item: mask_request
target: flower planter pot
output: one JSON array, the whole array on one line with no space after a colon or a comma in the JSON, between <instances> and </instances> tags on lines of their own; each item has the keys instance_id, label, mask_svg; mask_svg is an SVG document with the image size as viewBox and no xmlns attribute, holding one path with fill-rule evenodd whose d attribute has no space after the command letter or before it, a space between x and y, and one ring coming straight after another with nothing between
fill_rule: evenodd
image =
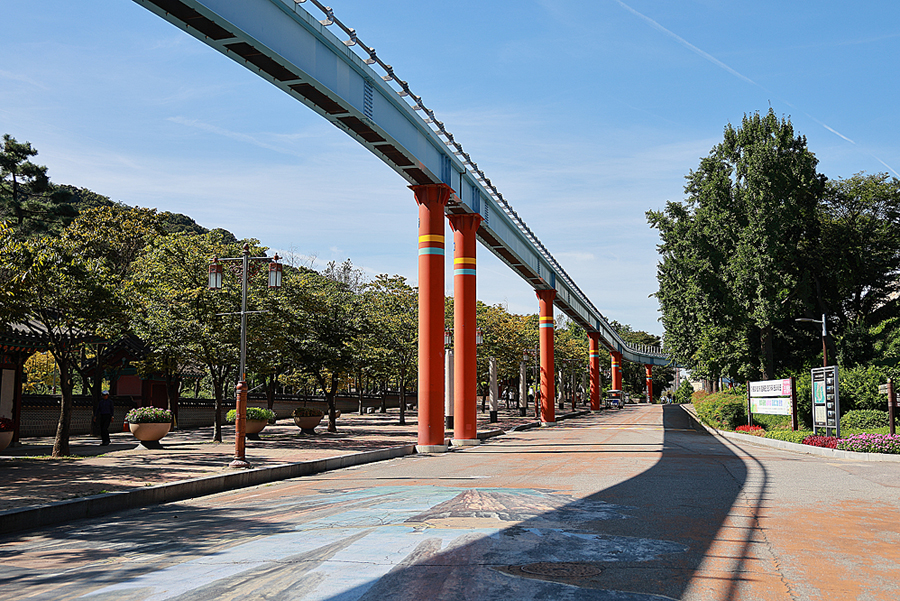
<instances>
[{"instance_id":1,"label":"flower planter pot","mask_svg":"<svg viewBox=\"0 0 900 601\"><path fill-rule=\"evenodd\" d=\"M245 423L245 433L248 435L253 435L257 434L263 430L266 426L268 424L268 420L251 420L247 419Z\"/></svg>"},{"instance_id":2,"label":"flower planter pot","mask_svg":"<svg viewBox=\"0 0 900 601\"><path fill-rule=\"evenodd\" d=\"M315 434L315 427L319 425L324 416L307 416L305 417L295 417L293 418L296 425L301 428L301 431L305 434Z\"/></svg>"},{"instance_id":3,"label":"flower planter pot","mask_svg":"<svg viewBox=\"0 0 900 601\"><path fill-rule=\"evenodd\" d=\"M165 422L163 423L129 423L129 429L134 436L141 442L141 445L147 448L162 448L158 441L162 439L169 431L171 427L171 422Z\"/></svg>"},{"instance_id":4,"label":"flower planter pot","mask_svg":"<svg viewBox=\"0 0 900 601\"><path fill-rule=\"evenodd\" d=\"M1 451L8 447L12 440L14 432L12 431L4 431L0 433L0 451Z\"/></svg>"}]
</instances>

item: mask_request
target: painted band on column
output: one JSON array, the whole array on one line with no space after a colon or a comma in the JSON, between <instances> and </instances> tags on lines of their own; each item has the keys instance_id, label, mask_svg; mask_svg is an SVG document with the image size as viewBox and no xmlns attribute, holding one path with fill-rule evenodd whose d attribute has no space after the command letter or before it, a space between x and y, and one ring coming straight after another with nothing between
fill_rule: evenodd
<instances>
[{"instance_id":1,"label":"painted band on column","mask_svg":"<svg viewBox=\"0 0 900 601\"><path fill-rule=\"evenodd\" d=\"M454 259L454 275L476 275L476 258L472 257L461 257Z\"/></svg>"},{"instance_id":2,"label":"painted band on column","mask_svg":"<svg viewBox=\"0 0 900 601\"><path fill-rule=\"evenodd\" d=\"M419 237L419 246L418 255L445 255L445 236L441 235L423 235Z\"/></svg>"}]
</instances>

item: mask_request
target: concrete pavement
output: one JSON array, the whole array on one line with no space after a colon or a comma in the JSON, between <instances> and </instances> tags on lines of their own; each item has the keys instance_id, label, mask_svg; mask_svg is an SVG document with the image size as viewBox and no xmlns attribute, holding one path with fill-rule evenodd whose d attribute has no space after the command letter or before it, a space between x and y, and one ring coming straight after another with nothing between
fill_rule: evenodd
<instances>
[{"instance_id":1,"label":"concrete pavement","mask_svg":"<svg viewBox=\"0 0 900 601\"><path fill-rule=\"evenodd\" d=\"M343 414L338 421L338 433L329 433L320 425L315 436L303 434L289 417L266 427L258 440L247 440L246 456L253 469L235 470L228 467L234 455L234 427L223 427L223 443L213 442L212 428L176 431L167 435L158 449L145 448L128 432L112 433L109 447L99 446L99 439L88 436L72 436L70 447L71 457L56 460L49 457L53 444L53 438L28 438L21 445L0 451L0 534L100 515L107 512L186 498L400 456L414 452L417 425L415 412L408 412L405 425L398 425L399 414L396 410L385 414ZM479 437L490 437L509 429L537 424L532 417L519 417L517 411L503 410L497 423L489 423L487 413L479 416Z\"/></svg>"},{"instance_id":2,"label":"concrete pavement","mask_svg":"<svg viewBox=\"0 0 900 601\"><path fill-rule=\"evenodd\" d=\"M284 482L123 513L1 540L0 595L46 599L384 599L735 599L897 599L900 502L896 464L827 459L741 444L694 431L681 408L674 406L629 406L623 411L586 416L549 428L510 433L473 448L440 455L414 455Z\"/></svg>"}]
</instances>

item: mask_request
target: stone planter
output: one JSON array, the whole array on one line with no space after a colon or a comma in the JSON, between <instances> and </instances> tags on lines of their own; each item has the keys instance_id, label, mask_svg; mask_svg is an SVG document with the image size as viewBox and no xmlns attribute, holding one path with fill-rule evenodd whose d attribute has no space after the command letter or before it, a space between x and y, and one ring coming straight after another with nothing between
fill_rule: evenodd
<instances>
[{"instance_id":1,"label":"stone planter","mask_svg":"<svg viewBox=\"0 0 900 601\"><path fill-rule=\"evenodd\" d=\"M319 425L324 416L306 416L304 417L295 417L293 418L296 425L301 428L301 431L305 434L315 434L315 427Z\"/></svg>"},{"instance_id":2,"label":"stone planter","mask_svg":"<svg viewBox=\"0 0 900 601\"><path fill-rule=\"evenodd\" d=\"M1 451L8 447L12 440L14 432L12 431L4 431L0 433L0 451Z\"/></svg>"},{"instance_id":3,"label":"stone planter","mask_svg":"<svg viewBox=\"0 0 900 601\"><path fill-rule=\"evenodd\" d=\"M171 422L165 422L161 423L129 423L129 429L134 436L141 442L141 445L147 448L161 448L159 441L168 433L171 427Z\"/></svg>"},{"instance_id":4,"label":"stone planter","mask_svg":"<svg viewBox=\"0 0 900 601\"><path fill-rule=\"evenodd\" d=\"M245 434L250 435L254 435L258 434L265 428L268 423L268 420L249 420L249 419L245 421Z\"/></svg>"}]
</instances>

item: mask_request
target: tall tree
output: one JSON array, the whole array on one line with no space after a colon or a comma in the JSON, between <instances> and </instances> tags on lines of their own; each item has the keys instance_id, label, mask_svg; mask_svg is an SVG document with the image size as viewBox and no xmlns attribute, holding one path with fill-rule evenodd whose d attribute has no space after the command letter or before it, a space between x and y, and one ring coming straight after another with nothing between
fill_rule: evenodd
<instances>
[{"instance_id":1,"label":"tall tree","mask_svg":"<svg viewBox=\"0 0 900 601\"><path fill-rule=\"evenodd\" d=\"M371 341L371 353L364 353L363 357L385 368L389 376L396 379L400 387L400 424L405 424L406 389L416 376L418 344L418 293L402 276L381 274L367 286L363 301L368 318L369 327L361 332L363 340Z\"/></svg>"},{"instance_id":2,"label":"tall tree","mask_svg":"<svg viewBox=\"0 0 900 601\"><path fill-rule=\"evenodd\" d=\"M0 323L15 323L47 341L48 350L53 356L59 369L61 393L60 413L52 455L58 457L69 455L69 443L74 373L88 357L82 351L84 344L112 337L120 333L125 321L124 305L119 297L107 262L89 257L89 247L68 238L44 237L18 241L10 228L0 226L0 315Z\"/></svg>"},{"instance_id":3,"label":"tall tree","mask_svg":"<svg viewBox=\"0 0 900 601\"><path fill-rule=\"evenodd\" d=\"M17 235L21 237L45 232L69 223L76 216L76 211L70 203L72 196L67 190L54 187L50 182L47 172L47 167L36 164L30 160L38 154L29 142L20 143L8 134L3 135L3 145L0 149L0 220L11 220Z\"/></svg>"},{"instance_id":4,"label":"tall tree","mask_svg":"<svg viewBox=\"0 0 900 601\"><path fill-rule=\"evenodd\" d=\"M660 229L662 262L659 272L660 296L668 344L679 328L693 334L690 365L708 363L717 348L724 347L727 365L705 365L712 371L727 368L733 376L774 378L776 367L773 343L776 328L800 310L803 289L813 285L812 264L818 238L817 203L824 192L825 178L816 171L817 158L808 150L805 137L796 135L790 120L777 118L771 108L766 115L745 115L740 127L726 126L723 142L714 147L698 168L687 176L686 203L668 203L665 213L647 212L651 226ZM694 293L683 305L670 292L681 287ZM725 341L741 341L728 349ZM667 321L676 326L670 333Z\"/></svg>"},{"instance_id":5,"label":"tall tree","mask_svg":"<svg viewBox=\"0 0 900 601\"><path fill-rule=\"evenodd\" d=\"M211 379L215 401L215 417L214 440L222 441L222 409L225 398L226 383L235 376L239 353L239 319L226 315L240 310L240 285L233 282L218 291L208 290L207 270L213 256L230 257L240 256L240 244L223 242L221 235L212 232L202 235L177 233L157 238L142 254L137 264L133 281L135 302L132 326L136 334L153 349L144 369L163 373L167 379L170 406L175 404L183 372L193 366L204 365ZM258 254L263 251L254 242L251 252Z\"/></svg>"},{"instance_id":6,"label":"tall tree","mask_svg":"<svg viewBox=\"0 0 900 601\"><path fill-rule=\"evenodd\" d=\"M900 181L884 173L868 175L861 173L848 178L829 181L820 212L821 230L817 284L810 305L815 315L827 313L829 321L829 330L840 339L840 352L843 362L848 366L874 359L875 336L884 332L884 328L873 329L881 322L900 317Z\"/></svg>"},{"instance_id":7,"label":"tall tree","mask_svg":"<svg viewBox=\"0 0 900 601\"><path fill-rule=\"evenodd\" d=\"M286 351L296 366L314 379L325 396L329 411L328 431L336 432L336 412L335 399L342 377L353 373L354 357L354 339L367 325L360 294L354 291L355 283L360 281L354 273L352 266L348 261L340 268L333 262L326 271L331 277L313 272L286 272L281 308L288 332L285 338Z\"/></svg>"}]
</instances>

